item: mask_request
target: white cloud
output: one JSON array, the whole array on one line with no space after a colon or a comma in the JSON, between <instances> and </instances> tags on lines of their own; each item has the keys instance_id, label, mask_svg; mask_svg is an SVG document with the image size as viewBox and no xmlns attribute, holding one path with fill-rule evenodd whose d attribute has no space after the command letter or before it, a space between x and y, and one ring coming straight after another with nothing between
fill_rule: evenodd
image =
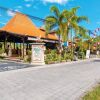
<instances>
[{"instance_id":1,"label":"white cloud","mask_svg":"<svg viewBox=\"0 0 100 100\"><path fill-rule=\"evenodd\" d=\"M24 5L27 7L31 7L33 5L29 4Z\"/></svg>"},{"instance_id":2,"label":"white cloud","mask_svg":"<svg viewBox=\"0 0 100 100\"><path fill-rule=\"evenodd\" d=\"M7 10L8 17L9 16L14 16L15 14L13 11L9 10Z\"/></svg>"},{"instance_id":3,"label":"white cloud","mask_svg":"<svg viewBox=\"0 0 100 100\"><path fill-rule=\"evenodd\" d=\"M20 10L19 9L15 9L16 12L20 12Z\"/></svg>"},{"instance_id":4,"label":"white cloud","mask_svg":"<svg viewBox=\"0 0 100 100\"><path fill-rule=\"evenodd\" d=\"M57 3L62 5L65 4L69 1L71 0L43 0L44 3Z\"/></svg>"}]
</instances>

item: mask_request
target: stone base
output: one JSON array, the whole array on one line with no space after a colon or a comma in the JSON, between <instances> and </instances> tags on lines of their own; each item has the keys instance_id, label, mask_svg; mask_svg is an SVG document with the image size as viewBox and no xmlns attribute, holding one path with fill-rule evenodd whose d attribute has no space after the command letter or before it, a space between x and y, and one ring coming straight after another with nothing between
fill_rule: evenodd
<instances>
[{"instance_id":1,"label":"stone base","mask_svg":"<svg viewBox=\"0 0 100 100\"><path fill-rule=\"evenodd\" d=\"M31 62L32 65L45 65L45 62Z\"/></svg>"}]
</instances>

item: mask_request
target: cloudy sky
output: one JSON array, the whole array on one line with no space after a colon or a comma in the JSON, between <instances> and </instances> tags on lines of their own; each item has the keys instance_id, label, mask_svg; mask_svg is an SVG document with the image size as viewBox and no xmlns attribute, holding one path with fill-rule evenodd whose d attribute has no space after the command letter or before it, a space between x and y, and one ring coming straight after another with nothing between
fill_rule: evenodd
<instances>
[{"instance_id":1,"label":"cloudy sky","mask_svg":"<svg viewBox=\"0 0 100 100\"><path fill-rule=\"evenodd\" d=\"M0 0L0 7L5 7L10 9L8 10L2 10L4 9L0 8L0 27L2 27L9 19L10 18L15 15L14 13L9 10L12 9L16 11L19 11L23 13L28 14L42 18L44 18L48 15L50 14L50 8L52 5L56 5L61 10L65 9L69 9L76 6L80 6L81 7L78 12L78 15L84 15L86 16L90 19L90 23L89 24L83 23L82 24L89 29L93 30L98 27L100 27L100 0ZM35 24L39 26L40 26L44 23L38 21L34 21Z\"/></svg>"}]
</instances>

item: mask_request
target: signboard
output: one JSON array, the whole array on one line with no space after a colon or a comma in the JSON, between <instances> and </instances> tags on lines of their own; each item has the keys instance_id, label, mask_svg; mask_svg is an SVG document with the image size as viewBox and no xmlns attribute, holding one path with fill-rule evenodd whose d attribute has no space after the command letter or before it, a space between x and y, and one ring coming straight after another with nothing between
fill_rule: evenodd
<instances>
[{"instance_id":1,"label":"signboard","mask_svg":"<svg viewBox=\"0 0 100 100\"><path fill-rule=\"evenodd\" d=\"M55 40L43 39L36 38L30 37L28 37L28 40L33 41L39 41L37 40L41 41L53 43L59 43Z\"/></svg>"},{"instance_id":2,"label":"signboard","mask_svg":"<svg viewBox=\"0 0 100 100\"><path fill-rule=\"evenodd\" d=\"M64 42L64 46L67 47L68 46L68 42Z\"/></svg>"},{"instance_id":3,"label":"signboard","mask_svg":"<svg viewBox=\"0 0 100 100\"><path fill-rule=\"evenodd\" d=\"M90 55L90 50L87 50L86 53L86 58L89 59Z\"/></svg>"},{"instance_id":4,"label":"signboard","mask_svg":"<svg viewBox=\"0 0 100 100\"><path fill-rule=\"evenodd\" d=\"M45 64L44 61L44 54L45 46L43 44L35 43L37 44L32 44L32 64L42 65Z\"/></svg>"}]
</instances>

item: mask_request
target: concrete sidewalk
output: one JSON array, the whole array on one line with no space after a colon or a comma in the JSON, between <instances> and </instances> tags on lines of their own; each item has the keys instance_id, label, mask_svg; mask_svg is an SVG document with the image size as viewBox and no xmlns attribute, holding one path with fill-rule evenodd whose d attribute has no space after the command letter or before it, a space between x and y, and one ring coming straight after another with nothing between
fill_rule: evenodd
<instances>
[{"instance_id":1,"label":"concrete sidewalk","mask_svg":"<svg viewBox=\"0 0 100 100\"><path fill-rule=\"evenodd\" d=\"M69 64L63 63L65 64L48 65L43 68L43 66L39 68L33 67L35 68L29 68L18 70L3 72L0 73L0 100L78 100L80 96L95 84L98 82L100 82L100 59L94 59L96 60L91 60L80 62Z\"/></svg>"}]
</instances>

